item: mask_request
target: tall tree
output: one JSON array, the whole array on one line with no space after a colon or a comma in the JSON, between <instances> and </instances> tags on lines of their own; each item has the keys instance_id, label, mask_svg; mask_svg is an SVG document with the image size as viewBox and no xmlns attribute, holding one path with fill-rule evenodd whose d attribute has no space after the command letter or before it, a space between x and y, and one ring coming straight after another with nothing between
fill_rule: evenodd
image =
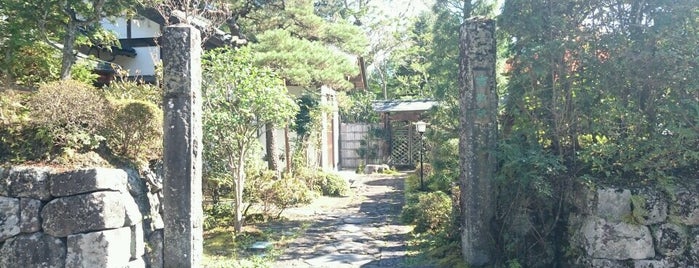
<instances>
[{"instance_id":1,"label":"tall tree","mask_svg":"<svg viewBox=\"0 0 699 268\"><path fill-rule=\"evenodd\" d=\"M7 0L2 2L2 10L11 14L23 18L16 21L8 19L8 23L19 23L27 31L42 37L48 44L54 45L62 51L61 69L59 75L60 79L69 79L72 68L76 60L76 53L75 49L76 43L89 44L93 42L105 42L114 41L114 37L100 30L99 20L112 16L126 15L127 11L135 10L138 0L117 0L113 1L101 0L54 0L40 1L36 0L30 1Z\"/></svg>"},{"instance_id":2,"label":"tall tree","mask_svg":"<svg viewBox=\"0 0 699 268\"><path fill-rule=\"evenodd\" d=\"M691 77L697 76L697 49L699 22L696 17L699 7L699 2L691 1L568 0L564 1L529 0L505 2L499 22L508 64L506 72L508 82L503 95L504 107L501 117L502 132L500 178L508 187L501 188L500 203L510 212L500 214L502 256L522 260L525 266L566 266L559 237L566 232L565 220L572 187L579 181L596 184L630 185L680 183L696 172L699 161L699 123L697 85ZM525 230L521 229L523 223L533 227Z\"/></svg>"},{"instance_id":3,"label":"tall tree","mask_svg":"<svg viewBox=\"0 0 699 268\"><path fill-rule=\"evenodd\" d=\"M266 4L263 8L247 9L245 15L239 17L236 21L238 27L246 30L246 35L251 41L250 47L255 53L255 60L257 64L271 68L283 78L288 85L293 85L315 90L324 85L339 90L351 89L353 85L347 79L358 74L359 70L355 61L357 55L362 55L366 44L366 38L358 28L345 20L319 16L315 14L313 2L308 0L293 0L280 3L274 2ZM276 167L276 151L273 143L276 139L273 129L280 125L268 125L267 130L267 152L268 164L270 168Z\"/></svg>"},{"instance_id":4,"label":"tall tree","mask_svg":"<svg viewBox=\"0 0 699 268\"><path fill-rule=\"evenodd\" d=\"M207 52L203 59L205 74L203 91L204 103L204 149L209 175L228 176L233 178L235 194L235 232L240 232L243 224L242 211L243 194L245 182L245 164L249 154L258 144L259 130L267 124L283 124L295 115L298 108L287 92L282 80L268 69L257 67L253 62L249 49L245 48L236 51L229 49L218 49Z\"/></svg>"},{"instance_id":5,"label":"tall tree","mask_svg":"<svg viewBox=\"0 0 699 268\"><path fill-rule=\"evenodd\" d=\"M306 0L291 0L282 7L265 9L248 16L245 27L255 34L250 34L253 41L252 48L256 53L256 62L269 67L279 72L284 79L290 84L307 87L317 87L324 85L339 89L349 89L353 86L348 82L346 78L356 75L359 71L353 57L363 54L367 44L366 38L359 28L345 21L329 21L319 16L314 13L313 2Z\"/></svg>"},{"instance_id":6,"label":"tall tree","mask_svg":"<svg viewBox=\"0 0 699 268\"><path fill-rule=\"evenodd\" d=\"M408 20L409 22L404 32L394 32L396 42L395 46L389 49L387 57L375 63L375 67L372 76L379 84L387 99L411 98L412 99L431 98L433 94L431 79L428 70L432 64L428 59L432 43L432 33L430 29L435 17L425 11L419 15Z\"/></svg>"}]
</instances>

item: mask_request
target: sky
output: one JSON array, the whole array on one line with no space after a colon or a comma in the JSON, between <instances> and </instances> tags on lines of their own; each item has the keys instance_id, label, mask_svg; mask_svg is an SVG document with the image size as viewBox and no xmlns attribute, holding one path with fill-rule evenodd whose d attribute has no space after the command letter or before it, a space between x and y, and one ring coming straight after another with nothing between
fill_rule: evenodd
<instances>
[{"instance_id":1,"label":"sky","mask_svg":"<svg viewBox=\"0 0 699 268\"><path fill-rule=\"evenodd\" d=\"M434 3L434 0L426 0L422 1L418 0L377 0L369 2L369 4L374 6L381 11L386 15L390 17L400 18L411 17L417 16L420 12L425 11L429 11L431 7Z\"/></svg>"}]
</instances>

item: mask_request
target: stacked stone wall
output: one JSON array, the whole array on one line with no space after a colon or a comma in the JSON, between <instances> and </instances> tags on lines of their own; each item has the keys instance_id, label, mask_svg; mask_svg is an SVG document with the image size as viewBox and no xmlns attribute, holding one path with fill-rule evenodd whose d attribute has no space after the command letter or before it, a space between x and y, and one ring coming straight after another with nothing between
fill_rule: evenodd
<instances>
[{"instance_id":1,"label":"stacked stone wall","mask_svg":"<svg viewBox=\"0 0 699 268\"><path fill-rule=\"evenodd\" d=\"M21 166L0 169L0 267L162 267L162 220L160 214L160 179L152 172L143 170L144 176L133 170L98 168L83 169L59 172L50 168Z\"/></svg>"},{"instance_id":2,"label":"stacked stone wall","mask_svg":"<svg viewBox=\"0 0 699 268\"><path fill-rule=\"evenodd\" d=\"M682 267L699 267L699 191L678 187L671 187L661 190L652 188L634 189L624 189L604 188L579 192L576 204L577 212L572 214L570 220L572 247L580 250L577 264L583 267L628 268L659 268Z\"/></svg>"}]
</instances>

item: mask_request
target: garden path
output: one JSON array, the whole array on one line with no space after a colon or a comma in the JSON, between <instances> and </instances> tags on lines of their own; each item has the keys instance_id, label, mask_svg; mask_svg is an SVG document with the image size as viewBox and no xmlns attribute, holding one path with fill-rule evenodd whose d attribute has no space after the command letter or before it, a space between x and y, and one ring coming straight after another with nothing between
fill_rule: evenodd
<instances>
[{"instance_id":1,"label":"garden path","mask_svg":"<svg viewBox=\"0 0 699 268\"><path fill-rule=\"evenodd\" d=\"M339 268L350 267L373 268L392 268L405 267L406 235L412 230L411 226L403 225L398 221L403 202L403 185L405 174L393 175L360 175L350 171L341 171L340 175L349 181L353 192L350 197L338 198L323 197L306 207L289 209L281 215L293 221L299 220L310 223L303 233L282 247L284 251L272 267L308 267L319 268L326 267Z\"/></svg>"}]
</instances>

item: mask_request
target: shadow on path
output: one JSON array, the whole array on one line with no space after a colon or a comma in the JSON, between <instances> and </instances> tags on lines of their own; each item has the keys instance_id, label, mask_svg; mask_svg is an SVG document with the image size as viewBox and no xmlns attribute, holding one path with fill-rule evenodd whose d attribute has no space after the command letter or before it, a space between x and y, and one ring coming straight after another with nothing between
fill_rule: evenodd
<instances>
[{"instance_id":1,"label":"shadow on path","mask_svg":"<svg viewBox=\"0 0 699 268\"><path fill-rule=\"evenodd\" d=\"M283 253L272 267L328 267L337 268L344 267L389 268L405 267L406 235L413 228L400 224L399 217L403 202L403 189L404 175L388 176L371 175L362 176L347 172L340 172L342 176L353 182L353 194L350 201L335 207L330 203L333 199L324 199L320 202L326 202L322 208L301 208L288 211L287 217L293 220L301 215L311 222L306 231L294 240L283 246Z\"/></svg>"}]
</instances>

